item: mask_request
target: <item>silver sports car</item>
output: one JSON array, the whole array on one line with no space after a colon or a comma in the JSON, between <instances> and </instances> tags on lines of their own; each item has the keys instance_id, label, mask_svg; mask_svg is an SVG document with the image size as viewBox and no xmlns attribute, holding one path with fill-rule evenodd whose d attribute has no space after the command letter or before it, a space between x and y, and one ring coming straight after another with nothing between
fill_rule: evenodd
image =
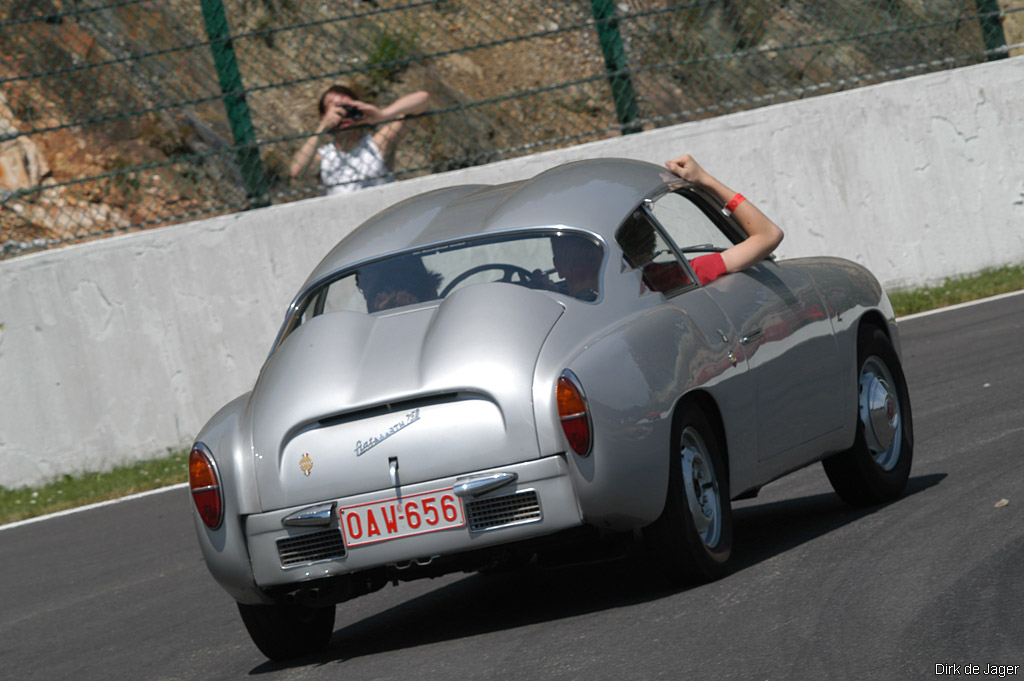
<instances>
[{"instance_id":1,"label":"silver sports car","mask_svg":"<svg viewBox=\"0 0 1024 681\"><path fill-rule=\"evenodd\" d=\"M198 542L211 573L235 600L255 645L274 660L322 649L332 636L336 604L402 580L520 565L550 555L569 560L610 537L644 537L652 570L678 582L715 579L727 570L732 544L731 500L751 497L771 481L820 459L837 494L854 505L894 500L906 487L912 456L911 410L892 307L875 277L853 262L832 258L769 260L701 286L687 258L729 247L745 236L718 201L658 166L630 160L595 160L562 165L519 183L453 186L414 197L379 213L338 244L314 270L295 298L252 391L225 405L201 431L191 452L189 472Z\"/></svg>"}]
</instances>

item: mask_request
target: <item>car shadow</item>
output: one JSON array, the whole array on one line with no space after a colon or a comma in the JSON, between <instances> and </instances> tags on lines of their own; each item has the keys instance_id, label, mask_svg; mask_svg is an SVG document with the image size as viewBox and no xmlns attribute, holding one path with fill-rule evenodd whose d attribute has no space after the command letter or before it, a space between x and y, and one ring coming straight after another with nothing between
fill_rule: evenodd
<instances>
[{"instance_id":1,"label":"car shadow","mask_svg":"<svg viewBox=\"0 0 1024 681\"><path fill-rule=\"evenodd\" d=\"M913 477L908 480L904 494L896 501L864 508L851 507L831 492L767 503L734 507L734 547L731 559L734 573L752 566L883 509L939 484L948 475L943 473Z\"/></svg>"},{"instance_id":2,"label":"car shadow","mask_svg":"<svg viewBox=\"0 0 1024 681\"><path fill-rule=\"evenodd\" d=\"M494 632L648 602L700 587L675 587L651 577L651 569L639 541L623 556L610 560L554 567L531 565L513 572L471 575L335 631L327 651L285 664L265 662L250 670L252 676L290 667L344 662L354 658ZM746 504L734 509L734 535L733 570L726 579L737 573L939 484L947 474L912 477L901 500L868 508L850 508L832 492L760 504Z\"/></svg>"}]
</instances>

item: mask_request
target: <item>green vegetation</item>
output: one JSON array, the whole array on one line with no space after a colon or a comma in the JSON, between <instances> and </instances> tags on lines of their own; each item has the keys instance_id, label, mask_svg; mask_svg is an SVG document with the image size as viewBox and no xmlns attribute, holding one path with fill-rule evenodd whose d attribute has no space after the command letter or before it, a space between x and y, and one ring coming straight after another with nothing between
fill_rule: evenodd
<instances>
[{"instance_id":1,"label":"green vegetation","mask_svg":"<svg viewBox=\"0 0 1024 681\"><path fill-rule=\"evenodd\" d=\"M66 475L57 480L38 487L24 487L11 490L0 486L0 524L12 522L62 510L180 483L187 480L188 450L171 451L166 457L124 465L103 473L85 473L74 476Z\"/></svg>"},{"instance_id":2,"label":"green vegetation","mask_svg":"<svg viewBox=\"0 0 1024 681\"><path fill-rule=\"evenodd\" d=\"M889 291L890 299L898 316L934 309L1008 292L1024 289L1024 264L984 270L978 274L954 278L947 278L942 285L901 291Z\"/></svg>"},{"instance_id":3,"label":"green vegetation","mask_svg":"<svg viewBox=\"0 0 1024 681\"><path fill-rule=\"evenodd\" d=\"M370 51L365 60L368 66L367 73L369 81L368 88L370 92L376 94L385 90L409 64L413 58L417 39L416 30L409 34L394 33L383 29L378 29L373 32Z\"/></svg>"},{"instance_id":4,"label":"green vegetation","mask_svg":"<svg viewBox=\"0 0 1024 681\"><path fill-rule=\"evenodd\" d=\"M65 477L40 487L25 487L13 490L0 487L0 524L15 521L187 481L188 451L173 451L163 458L122 466L106 473L90 473ZM890 292L890 297L898 316L910 314L1017 290L1024 290L1024 265L985 270L973 276L947 279L941 286Z\"/></svg>"}]
</instances>

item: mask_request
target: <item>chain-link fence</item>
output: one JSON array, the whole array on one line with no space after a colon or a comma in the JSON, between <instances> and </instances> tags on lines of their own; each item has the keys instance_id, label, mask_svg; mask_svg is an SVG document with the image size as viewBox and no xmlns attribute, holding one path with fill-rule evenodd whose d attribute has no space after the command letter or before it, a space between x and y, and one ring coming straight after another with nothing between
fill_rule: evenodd
<instances>
[{"instance_id":1,"label":"chain-link fence","mask_svg":"<svg viewBox=\"0 0 1024 681\"><path fill-rule=\"evenodd\" d=\"M1024 8L1024 0L620 0L420 0L351 0L313 3L302 0L0 0L0 240L3 256L312 196L324 191L315 174L291 177L292 157L318 126L317 98L332 83L348 83L380 107L409 92L429 91L430 109L411 120L390 164L398 179L442 171L1005 56L1018 45L1003 33L1003 20Z\"/></svg>"}]
</instances>

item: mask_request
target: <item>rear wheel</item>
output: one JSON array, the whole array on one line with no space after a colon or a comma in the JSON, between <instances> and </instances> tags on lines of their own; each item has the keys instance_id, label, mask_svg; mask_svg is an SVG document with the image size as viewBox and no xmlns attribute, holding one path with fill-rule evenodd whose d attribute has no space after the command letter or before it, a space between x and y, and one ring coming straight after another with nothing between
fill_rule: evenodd
<instances>
[{"instance_id":1,"label":"rear wheel","mask_svg":"<svg viewBox=\"0 0 1024 681\"><path fill-rule=\"evenodd\" d=\"M858 333L858 411L857 430L854 445L848 450L824 460L823 465L830 482L838 495L850 505L865 506L894 500L903 493L910 473L913 449L912 416L908 390L899 359L888 337L875 326L863 326Z\"/></svg>"},{"instance_id":2,"label":"rear wheel","mask_svg":"<svg viewBox=\"0 0 1024 681\"><path fill-rule=\"evenodd\" d=\"M319 652L326 647L333 633L336 609L334 605L313 608L299 605L284 604L268 605L250 605L238 603L239 612L251 639L265 656L274 661L281 661Z\"/></svg>"},{"instance_id":3,"label":"rear wheel","mask_svg":"<svg viewBox=\"0 0 1024 681\"><path fill-rule=\"evenodd\" d=\"M680 408L674 424L670 462L668 494L662 516L645 530L645 538L651 550L653 559L657 561L671 581L678 583L700 583L718 579L726 573L732 545L732 518L724 450L718 433L702 410L696 404L685 404Z\"/></svg>"}]
</instances>

